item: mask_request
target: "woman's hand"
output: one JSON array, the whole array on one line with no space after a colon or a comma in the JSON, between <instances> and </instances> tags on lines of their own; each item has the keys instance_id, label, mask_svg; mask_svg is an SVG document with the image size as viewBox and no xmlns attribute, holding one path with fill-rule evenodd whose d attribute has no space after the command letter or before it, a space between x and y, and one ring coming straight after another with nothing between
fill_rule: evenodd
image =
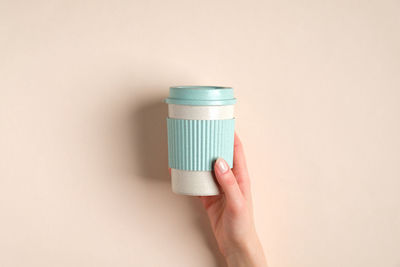
<instances>
[{"instance_id":1,"label":"woman's hand","mask_svg":"<svg viewBox=\"0 0 400 267\"><path fill-rule=\"evenodd\" d=\"M250 186L250 182L246 164L242 145L237 135L235 133L233 168L231 170L225 160L221 158L217 159L214 168L217 180L223 192L222 194L214 196L201 196L200 198L208 214L209 219L220 250L224 256L229 267L237 267L241 266L252 267L263 267L267 266L263 250L258 238L255 228L253 217Z\"/></svg>"}]
</instances>

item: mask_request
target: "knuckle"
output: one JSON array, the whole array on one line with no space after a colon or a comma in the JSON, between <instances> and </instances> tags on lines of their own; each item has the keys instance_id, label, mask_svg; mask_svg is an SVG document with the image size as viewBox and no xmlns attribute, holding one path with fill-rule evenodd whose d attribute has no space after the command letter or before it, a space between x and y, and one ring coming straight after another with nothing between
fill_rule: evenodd
<instances>
[{"instance_id":1,"label":"knuckle","mask_svg":"<svg viewBox=\"0 0 400 267\"><path fill-rule=\"evenodd\" d=\"M239 217L245 213L247 207L243 200L239 200L237 201L236 201L230 205L229 206L230 213L235 217Z\"/></svg>"}]
</instances>

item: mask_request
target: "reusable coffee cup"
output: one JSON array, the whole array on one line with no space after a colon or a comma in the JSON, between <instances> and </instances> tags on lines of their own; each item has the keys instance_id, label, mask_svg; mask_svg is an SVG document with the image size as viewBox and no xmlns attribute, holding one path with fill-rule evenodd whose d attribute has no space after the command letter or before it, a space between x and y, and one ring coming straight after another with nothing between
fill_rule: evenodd
<instances>
[{"instance_id":1,"label":"reusable coffee cup","mask_svg":"<svg viewBox=\"0 0 400 267\"><path fill-rule=\"evenodd\" d=\"M218 195L220 191L214 175L213 168L216 159L220 157L226 160L229 166L233 168L234 128L235 121L234 114L234 105L236 101L233 94L233 88L228 87L210 86L178 86L169 88L169 97L164 100L168 105L168 116L167 120L168 140L168 162L171 169L172 189L174 193L186 195L201 196Z\"/></svg>"}]
</instances>

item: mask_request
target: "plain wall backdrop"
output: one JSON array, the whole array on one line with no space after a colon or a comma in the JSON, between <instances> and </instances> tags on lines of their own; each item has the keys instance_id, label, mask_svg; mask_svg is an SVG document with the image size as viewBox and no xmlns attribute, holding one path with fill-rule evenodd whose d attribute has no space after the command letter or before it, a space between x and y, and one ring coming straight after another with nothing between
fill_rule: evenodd
<instances>
[{"instance_id":1,"label":"plain wall backdrop","mask_svg":"<svg viewBox=\"0 0 400 267\"><path fill-rule=\"evenodd\" d=\"M244 144L251 176L257 229L265 249L270 267L400 267L400 1L335 1L188 1L184 0L108 1L3 1L0 5L0 267L91 266L162 266L185 267L224 266L205 214L197 198L174 195L171 191L167 167L166 104L162 103L172 85L218 85L234 87L238 103L236 107L237 131Z\"/></svg>"}]
</instances>

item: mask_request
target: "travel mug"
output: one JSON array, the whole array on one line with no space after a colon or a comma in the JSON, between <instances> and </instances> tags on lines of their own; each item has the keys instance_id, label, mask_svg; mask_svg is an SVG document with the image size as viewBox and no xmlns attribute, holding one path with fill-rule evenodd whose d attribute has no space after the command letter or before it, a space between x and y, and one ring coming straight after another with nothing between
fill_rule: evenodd
<instances>
[{"instance_id":1,"label":"travel mug","mask_svg":"<svg viewBox=\"0 0 400 267\"><path fill-rule=\"evenodd\" d=\"M168 116L167 120L168 140L168 162L171 169L172 191L178 194L198 196L218 195L220 192L214 175L213 168L215 161L218 157L225 159L230 167L233 168L234 128L235 119L234 116L234 105L236 101L233 94L233 88L228 87L208 86L178 86L176 87L170 87L169 97L164 100L168 105Z\"/></svg>"}]
</instances>

